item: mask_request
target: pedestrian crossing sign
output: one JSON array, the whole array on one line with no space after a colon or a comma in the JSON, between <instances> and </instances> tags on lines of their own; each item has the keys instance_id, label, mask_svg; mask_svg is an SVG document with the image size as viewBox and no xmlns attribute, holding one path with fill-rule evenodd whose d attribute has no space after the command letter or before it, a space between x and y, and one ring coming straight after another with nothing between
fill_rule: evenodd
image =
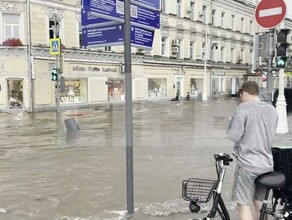
<instances>
[{"instance_id":1,"label":"pedestrian crossing sign","mask_svg":"<svg viewBox=\"0 0 292 220\"><path fill-rule=\"evenodd\" d=\"M61 53L61 39L59 38L52 38L54 39L50 39L50 54L53 55L60 55Z\"/></svg>"}]
</instances>

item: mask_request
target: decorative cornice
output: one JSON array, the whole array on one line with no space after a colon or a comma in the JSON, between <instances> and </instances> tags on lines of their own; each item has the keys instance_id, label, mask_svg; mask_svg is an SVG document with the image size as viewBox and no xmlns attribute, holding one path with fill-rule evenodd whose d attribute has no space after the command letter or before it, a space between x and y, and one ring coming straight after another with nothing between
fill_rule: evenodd
<instances>
[{"instance_id":1,"label":"decorative cornice","mask_svg":"<svg viewBox=\"0 0 292 220\"><path fill-rule=\"evenodd\" d=\"M55 14L60 21L61 19L62 21L63 17L64 10L56 8L52 8L50 7L48 8L47 9L47 13L49 17L49 18L53 18L53 17Z\"/></svg>"},{"instance_id":2,"label":"decorative cornice","mask_svg":"<svg viewBox=\"0 0 292 220\"><path fill-rule=\"evenodd\" d=\"M0 46L1 54L0 59L6 59L5 57L9 56L16 57L26 57L27 55L27 47L25 46L19 46L15 47L9 46L1 46L3 45Z\"/></svg>"},{"instance_id":3,"label":"decorative cornice","mask_svg":"<svg viewBox=\"0 0 292 220\"><path fill-rule=\"evenodd\" d=\"M163 28L160 30L162 38L163 37L167 37L165 38L169 37L169 30L167 29Z\"/></svg>"},{"instance_id":4,"label":"decorative cornice","mask_svg":"<svg viewBox=\"0 0 292 220\"><path fill-rule=\"evenodd\" d=\"M104 52L79 49L73 50L75 49L65 49L62 54L63 54L64 60L84 61L87 62L104 62L113 63L113 61L116 63L120 63L124 62L124 54L122 53L110 53ZM49 48L33 47L32 53L34 57L36 57L40 59L54 59L54 57L50 55L49 50ZM142 63L143 61L143 56L133 55L132 56L132 62L137 64L138 63Z\"/></svg>"},{"instance_id":5,"label":"decorative cornice","mask_svg":"<svg viewBox=\"0 0 292 220\"><path fill-rule=\"evenodd\" d=\"M23 3L18 1L19 2L11 1L1 1L0 4L0 11L19 11L23 10Z\"/></svg>"}]
</instances>

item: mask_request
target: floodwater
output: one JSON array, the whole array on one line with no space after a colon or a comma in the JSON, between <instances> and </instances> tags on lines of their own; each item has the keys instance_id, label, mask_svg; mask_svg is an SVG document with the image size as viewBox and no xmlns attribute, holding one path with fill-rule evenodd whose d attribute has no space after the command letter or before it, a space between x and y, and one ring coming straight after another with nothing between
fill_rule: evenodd
<instances>
[{"instance_id":1,"label":"floodwater","mask_svg":"<svg viewBox=\"0 0 292 220\"><path fill-rule=\"evenodd\" d=\"M125 136L125 110L123 105L116 105L84 109L69 110L62 112L62 116L58 121L55 112L25 113L0 113L0 219L15 220L120 220L125 219L127 207L126 196L126 159ZM195 100L174 102L167 101L135 103L133 107L134 195L135 210L134 219L189 219L192 215L188 208L188 203L181 198L181 181L190 177L198 177L211 179L215 178L213 154L221 152L232 153L232 144L226 137L225 130L232 112L238 103L237 99L230 98L201 102ZM223 195L229 209L233 209L230 199L234 163L228 169L223 190ZM63 120L74 117L80 128L79 132L75 134L68 133ZM72 116L78 112L79 116Z\"/></svg>"}]
</instances>

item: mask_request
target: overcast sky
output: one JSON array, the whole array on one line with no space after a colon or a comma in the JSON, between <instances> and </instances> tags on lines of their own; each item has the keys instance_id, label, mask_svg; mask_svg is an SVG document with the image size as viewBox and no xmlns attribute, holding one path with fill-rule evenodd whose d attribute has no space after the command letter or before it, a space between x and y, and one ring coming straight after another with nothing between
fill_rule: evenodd
<instances>
[{"instance_id":1,"label":"overcast sky","mask_svg":"<svg viewBox=\"0 0 292 220\"><path fill-rule=\"evenodd\" d=\"M292 0L285 0L285 1L287 8L287 15L292 16Z\"/></svg>"}]
</instances>

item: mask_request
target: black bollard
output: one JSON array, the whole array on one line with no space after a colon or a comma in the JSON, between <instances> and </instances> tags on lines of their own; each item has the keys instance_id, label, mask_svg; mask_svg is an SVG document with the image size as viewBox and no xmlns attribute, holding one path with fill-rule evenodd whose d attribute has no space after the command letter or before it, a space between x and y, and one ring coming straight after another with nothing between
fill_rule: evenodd
<instances>
[{"instance_id":1,"label":"black bollard","mask_svg":"<svg viewBox=\"0 0 292 220\"><path fill-rule=\"evenodd\" d=\"M79 127L77 123L76 122L75 118L71 117L71 118L65 120L65 124L68 132L77 132L79 131Z\"/></svg>"}]
</instances>

